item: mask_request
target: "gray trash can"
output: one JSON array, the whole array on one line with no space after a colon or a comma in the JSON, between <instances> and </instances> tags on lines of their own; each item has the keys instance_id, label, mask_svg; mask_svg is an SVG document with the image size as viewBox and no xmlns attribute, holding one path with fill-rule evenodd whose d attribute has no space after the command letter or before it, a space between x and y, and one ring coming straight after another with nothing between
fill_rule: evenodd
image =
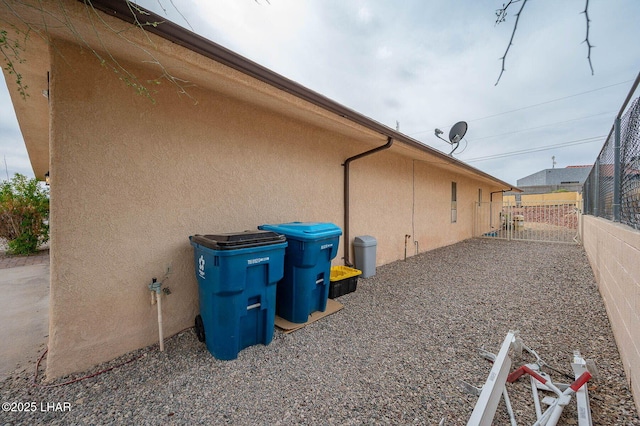
<instances>
[{"instance_id":1,"label":"gray trash can","mask_svg":"<svg viewBox=\"0 0 640 426\"><path fill-rule=\"evenodd\" d=\"M354 238L355 266L356 268L362 271L361 278L367 278L375 275L376 271L376 252L377 242L375 238L371 236L359 236Z\"/></svg>"}]
</instances>

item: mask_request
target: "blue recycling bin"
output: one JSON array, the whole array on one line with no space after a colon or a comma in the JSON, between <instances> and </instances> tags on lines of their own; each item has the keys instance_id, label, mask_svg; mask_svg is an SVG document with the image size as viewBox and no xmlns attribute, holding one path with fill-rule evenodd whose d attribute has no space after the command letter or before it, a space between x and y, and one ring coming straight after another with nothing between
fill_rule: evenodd
<instances>
[{"instance_id":1,"label":"blue recycling bin","mask_svg":"<svg viewBox=\"0 0 640 426\"><path fill-rule=\"evenodd\" d=\"M189 237L194 250L195 273L199 284L199 298L200 314L196 318L196 333L200 341L204 341L209 352L216 358L222 360L231 360L237 358L239 351L249 346L259 344L268 345L272 340L274 328L276 293L276 284L283 277L285 249L287 245L286 238L273 232L253 231L212 235L195 235Z\"/></svg>"},{"instance_id":2,"label":"blue recycling bin","mask_svg":"<svg viewBox=\"0 0 640 426\"><path fill-rule=\"evenodd\" d=\"M285 251L284 266L284 276L277 286L276 305L276 314L284 319L294 323L303 323L307 321L310 314L316 311L325 312L330 285L330 275L331 261L336 255L342 230L333 223L303 222L294 222L274 225L267 224L257 227L263 230L272 231L286 236L288 245Z\"/></svg>"}]
</instances>

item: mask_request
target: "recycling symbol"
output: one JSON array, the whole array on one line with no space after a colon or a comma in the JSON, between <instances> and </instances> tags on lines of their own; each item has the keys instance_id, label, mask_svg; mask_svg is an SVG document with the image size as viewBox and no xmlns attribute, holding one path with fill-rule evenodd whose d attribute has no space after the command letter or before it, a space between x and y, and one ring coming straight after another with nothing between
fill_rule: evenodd
<instances>
[{"instance_id":1,"label":"recycling symbol","mask_svg":"<svg viewBox=\"0 0 640 426\"><path fill-rule=\"evenodd\" d=\"M203 255L202 254L199 258L198 263L199 271L199 275L204 278L205 276L205 260Z\"/></svg>"}]
</instances>

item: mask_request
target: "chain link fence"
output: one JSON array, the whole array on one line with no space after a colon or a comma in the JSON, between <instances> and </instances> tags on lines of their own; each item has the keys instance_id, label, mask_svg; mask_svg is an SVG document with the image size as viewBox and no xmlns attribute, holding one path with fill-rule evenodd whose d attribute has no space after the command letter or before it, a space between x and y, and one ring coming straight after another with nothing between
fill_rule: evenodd
<instances>
[{"instance_id":1,"label":"chain link fence","mask_svg":"<svg viewBox=\"0 0 640 426\"><path fill-rule=\"evenodd\" d=\"M634 102L633 106L625 116L622 124L621 141L625 141L621 146L621 159L622 163L621 172L621 222L640 230L640 100L637 98Z\"/></svg>"},{"instance_id":2,"label":"chain link fence","mask_svg":"<svg viewBox=\"0 0 640 426\"><path fill-rule=\"evenodd\" d=\"M611 133L598 157L590 174L585 182L583 190L585 213L623 223L636 229L640 229L640 98L636 98L627 111L620 119L619 128L619 152L616 152L616 129Z\"/></svg>"}]
</instances>

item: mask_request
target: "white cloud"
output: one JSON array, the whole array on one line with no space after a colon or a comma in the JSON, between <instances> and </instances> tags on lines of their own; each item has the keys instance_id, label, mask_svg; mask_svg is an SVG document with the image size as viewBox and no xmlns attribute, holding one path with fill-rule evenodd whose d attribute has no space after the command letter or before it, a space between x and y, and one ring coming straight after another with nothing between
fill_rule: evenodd
<instances>
[{"instance_id":1,"label":"white cloud","mask_svg":"<svg viewBox=\"0 0 640 426\"><path fill-rule=\"evenodd\" d=\"M369 23L372 19L373 16L371 10L365 6L362 6L358 9L357 14L357 20L363 23Z\"/></svg>"},{"instance_id":2,"label":"white cloud","mask_svg":"<svg viewBox=\"0 0 640 426\"><path fill-rule=\"evenodd\" d=\"M377 49L376 53L376 57L379 59L383 59L382 60L390 58L393 54L393 53L389 47L385 46L381 46Z\"/></svg>"}]
</instances>

